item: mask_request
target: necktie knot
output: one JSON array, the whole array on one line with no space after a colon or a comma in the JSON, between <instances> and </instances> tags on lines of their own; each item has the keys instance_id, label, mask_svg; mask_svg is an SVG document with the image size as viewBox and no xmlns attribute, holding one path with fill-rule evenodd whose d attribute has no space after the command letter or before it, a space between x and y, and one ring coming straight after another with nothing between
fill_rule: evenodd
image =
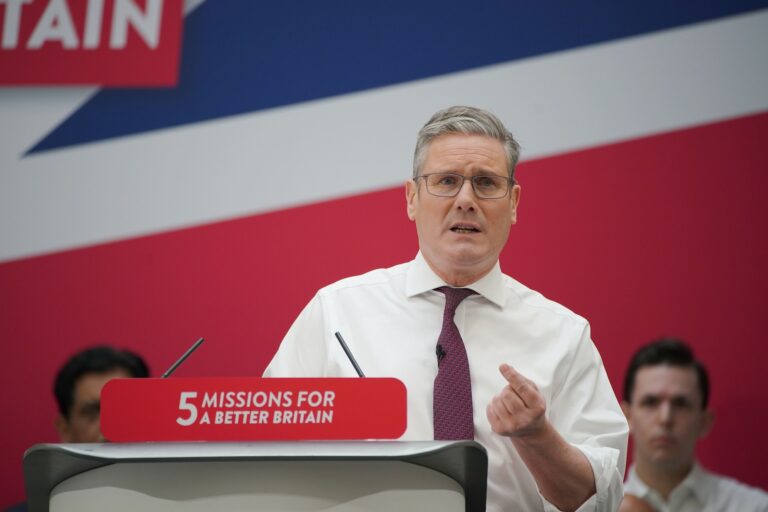
<instances>
[{"instance_id":1,"label":"necktie knot","mask_svg":"<svg viewBox=\"0 0 768 512\"><path fill-rule=\"evenodd\" d=\"M445 311L447 314L449 311L452 318L459 304L466 298L477 293L473 290L468 288L455 288L447 286L443 286L435 289L444 294L446 298Z\"/></svg>"}]
</instances>

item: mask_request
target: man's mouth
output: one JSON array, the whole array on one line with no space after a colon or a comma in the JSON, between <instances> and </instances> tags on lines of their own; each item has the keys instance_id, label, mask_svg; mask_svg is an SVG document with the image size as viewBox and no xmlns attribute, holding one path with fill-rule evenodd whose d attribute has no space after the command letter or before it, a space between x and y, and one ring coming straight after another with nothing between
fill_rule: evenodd
<instances>
[{"instance_id":1,"label":"man's mouth","mask_svg":"<svg viewBox=\"0 0 768 512\"><path fill-rule=\"evenodd\" d=\"M456 224L449 229L453 232L462 234L475 233L479 233L480 229L473 225L469 224Z\"/></svg>"},{"instance_id":2,"label":"man's mouth","mask_svg":"<svg viewBox=\"0 0 768 512\"><path fill-rule=\"evenodd\" d=\"M659 436L655 436L651 439L651 443L654 445L667 446L675 444L675 440L672 436L666 435L661 435Z\"/></svg>"}]
</instances>

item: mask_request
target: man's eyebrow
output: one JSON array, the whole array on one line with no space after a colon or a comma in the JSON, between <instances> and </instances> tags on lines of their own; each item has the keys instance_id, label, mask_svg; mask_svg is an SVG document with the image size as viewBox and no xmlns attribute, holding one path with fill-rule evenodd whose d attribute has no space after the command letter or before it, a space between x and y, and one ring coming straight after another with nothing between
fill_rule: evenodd
<instances>
[{"instance_id":1,"label":"man's eyebrow","mask_svg":"<svg viewBox=\"0 0 768 512\"><path fill-rule=\"evenodd\" d=\"M499 176L506 177L509 175L505 174L499 174L489 169L479 169L471 174L474 176Z\"/></svg>"},{"instance_id":2,"label":"man's eyebrow","mask_svg":"<svg viewBox=\"0 0 768 512\"><path fill-rule=\"evenodd\" d=\"M677 394L651 393L646 393L639 396L639 400L654 399L659 400L663 399L676 400L685 400L689 401L692 400L692 397L688 395L679 393Z\"/></svg>"}]
</instances>

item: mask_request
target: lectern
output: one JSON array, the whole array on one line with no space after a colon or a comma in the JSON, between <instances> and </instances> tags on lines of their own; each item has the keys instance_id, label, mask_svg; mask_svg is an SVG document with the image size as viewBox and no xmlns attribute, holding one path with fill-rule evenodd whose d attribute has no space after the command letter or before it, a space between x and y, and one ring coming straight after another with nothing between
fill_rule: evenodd
<instances>
[{"instance_id":1,"label":"lectern","mask_svg":"<svg viewBox=\"0 0 768 512\"><path fill-rule=\"evenodd\" d=\"M24 467L29 512L154 511L302 511L351 512L355 511L484 512L486 499L487 455L482 446L473 441L377 442L355 441L299 441L295 442L193 442L74 444L46 444L34 446L25 454Z\"/></svg>"}]
</instances>

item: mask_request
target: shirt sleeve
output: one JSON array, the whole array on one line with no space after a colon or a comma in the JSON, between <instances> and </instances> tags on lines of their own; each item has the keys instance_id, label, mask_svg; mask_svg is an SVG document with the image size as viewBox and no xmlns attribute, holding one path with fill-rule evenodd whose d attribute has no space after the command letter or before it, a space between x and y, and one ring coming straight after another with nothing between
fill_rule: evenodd
<instances>
[{"instance_id":1,"label":"shirt sleeve","mask_svg":"<svg viewBox=\"0 0 768 512\"><path fill-rule=\"evenodd\" d=\"M281 343L276 353L264 372L262 377L326 377L327 344L324 338L325 324L322 305L320 297L316 295L307 305L296 319Z\"/></svg>"},{"instance_id":2,"label":"shirt sleeve","mask_svg":"<svg viewBox=\"0 0 768 512\"><path fill-rule=\"evenodd\" d=\"M595 511L616 511L623 496L623 476L625 468L628 437L628 426L609 381L599 354L591 340L589 325L585 324L574 352L573 360L559 389L553 394L549 418L556 430L570 443L582 452L592 466L597 492L579 508L578 512ZM558 511L553 505L544 500L545 511Z\"/></svg>"}]
</instances>

